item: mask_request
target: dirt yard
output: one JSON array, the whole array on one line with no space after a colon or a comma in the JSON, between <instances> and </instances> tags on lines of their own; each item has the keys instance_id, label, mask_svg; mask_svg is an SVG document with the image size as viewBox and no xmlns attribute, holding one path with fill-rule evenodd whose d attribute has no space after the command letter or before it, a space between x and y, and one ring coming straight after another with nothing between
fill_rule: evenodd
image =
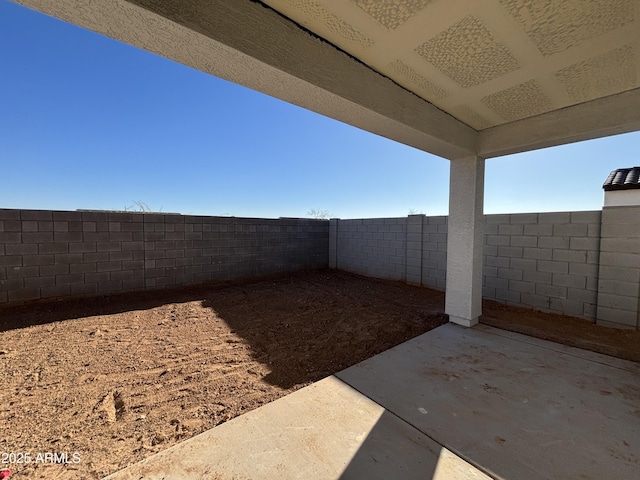
<instances>
[{"instance_id":1,"label":"dirt yard","mask_svg":"<svg viewBox=\"0 0 640 480\"><path fill-rule=\"evenodd\" d=\"M128 465L436 327L445 322L443 293L393 282L376 280L336 271L315 271L189 288L79 300L71 300L0 309L0 454L0 468L12 468L12 479L97 479ZM586 327L597 328L585 321L485 303L485 321L543 337L552 325L569 325L551 334L552 340L576 344ZM598 328L594 349L603 343L610 353L639 360L640 333ZM510 322L516 316L520 323Z\"/></svg>"}]
</instances>

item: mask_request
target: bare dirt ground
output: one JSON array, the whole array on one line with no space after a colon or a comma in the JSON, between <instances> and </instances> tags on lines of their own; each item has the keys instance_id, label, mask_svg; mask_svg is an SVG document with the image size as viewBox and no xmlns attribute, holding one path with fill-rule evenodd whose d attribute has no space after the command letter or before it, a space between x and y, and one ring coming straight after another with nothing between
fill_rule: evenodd
<instances>
[{"instance_id":1,"label":"bare dirt ground","mask_svg":"<svg viewBox=\"0 0 640 480\"><path fill-rule=\"evenodd\" d=\"M484 324L507 330L612 356L640 363L640 331L601 327L583 319L557 314L541 312L529 309L503 305L495 302L484 300L483 305L483 315L480 320Z\"/></svg>"},{"instance_id":2,"label":"bare dirt ground","mask_svg":"<svg viewBox=\"0 0 640 480\"><path fill-rule=\"evenodd\" d=\"M370 279L342 272L324 270L170 290L87 299L50 302L0 309L0 468L12 468L13 478L96 479L108 474L427 331L444 323L444 293L394 282ZM509 329L581 346L640 361L640 333L598 328L585 321L485 302L485 322ZM582 339L592 327L594 338Z\"/></svg>"}]
</instances>

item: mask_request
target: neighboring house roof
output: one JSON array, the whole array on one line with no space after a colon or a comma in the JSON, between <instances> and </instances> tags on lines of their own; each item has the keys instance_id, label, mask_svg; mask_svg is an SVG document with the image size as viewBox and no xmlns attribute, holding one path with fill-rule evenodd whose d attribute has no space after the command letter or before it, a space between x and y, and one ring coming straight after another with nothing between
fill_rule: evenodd
<instances>
[{"instance_id":1,"label":"neighboring house roof","mask_svg":"<svg viewBox=\"0 0 640 480\"><path fill-rule=\"evenodd\" d=\"M633 189L640 189L640 166L634 166L636 167L618 169L611 172L603 185L603 189L606 191Z\"/></svg>"}]
</instances>

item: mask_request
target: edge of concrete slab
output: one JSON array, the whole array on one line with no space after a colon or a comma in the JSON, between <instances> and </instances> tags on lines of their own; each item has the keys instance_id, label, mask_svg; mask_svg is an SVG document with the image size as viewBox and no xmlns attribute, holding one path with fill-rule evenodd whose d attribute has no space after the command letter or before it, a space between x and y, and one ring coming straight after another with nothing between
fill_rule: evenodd
<instances>
[{"instance_id":1,"label":"edge of concrete slab","mask_svg":"<svg viewBox=\"0 0 640 480\"><path fill-rule=\"evenodd\" d=\"M379 404L354 387L345 373L354 369L367 369L370 359L243 415L108 476L104 480L130 480L134 479L165 480L188 478L221 480L249 478L254 479L345 479L401 477L407 479L490 479L483 466L450 445L448 449L424 431L396 411L383 408L385 400L372 395ZM636 374L640 374L640 364L484 325L467 328L448 324L435 330L437 336L448 335L458 330L500 337L531 346ZM401 344L377 356L389 355L393 350L407 348ZM409 341L421 351L419 336Z\"/></svg>"},{"instance_id":2,"label":"edge of concrete slab","mask_svg":"<svg viewBox=\"0 0 640 480\"><path fill-rule=\"evenodd\" d=\"M104 480L214 479L219 480L248 478L255 479L384 479L388 478L458 480L486 480L490 478L430 438L357 391L334 375L236 418L108 476Z\"/></svg>"},{"instance_id":3,"label":"edge of concrete slab","mask_svg":"<svg viewBox=\"0 0 640 480\"><path fill-rule=\"evenodd\" d=\"M640 426L637 406L639 373L636 363L488 327L466 328L451 324L446 324L340 372L336 376L432 438L461 458L495 478L636 478L640 451L637 432Z\"/></svg>"},{"instance_id":4,"label":"edge of concrete slab","mask_svg":"<svg viewBox=\"0 0 640 480\"><path fill-rule=\"evenodd\" d=\"M640 373L640 363L622 359L584 349L578 347L570 346L522 334L485 325L477 324L473 329L500 336L532 345L560 353L575 356L590 361L595 362L630 371L636 373Z\"/></svg>"}]
</instances>

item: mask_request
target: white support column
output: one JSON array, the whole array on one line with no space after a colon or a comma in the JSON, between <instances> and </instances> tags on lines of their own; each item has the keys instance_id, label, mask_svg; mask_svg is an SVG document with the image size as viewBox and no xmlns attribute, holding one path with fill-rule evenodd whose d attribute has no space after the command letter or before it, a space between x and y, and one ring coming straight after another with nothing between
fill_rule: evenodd
<instances>
[{"instance_id":1,"label":"white support column","mask_svg":"<svg viewBox=\"0 0 640 480\"><path fill-rule=\"evenodd\" d=\"M475 325L482 312L483 225L484 173L484 159L475 156L450 161L450 192L448 226L446 294L445 311L449 316L450 321L468 327Z\"/></svg>"}]
</instances>

